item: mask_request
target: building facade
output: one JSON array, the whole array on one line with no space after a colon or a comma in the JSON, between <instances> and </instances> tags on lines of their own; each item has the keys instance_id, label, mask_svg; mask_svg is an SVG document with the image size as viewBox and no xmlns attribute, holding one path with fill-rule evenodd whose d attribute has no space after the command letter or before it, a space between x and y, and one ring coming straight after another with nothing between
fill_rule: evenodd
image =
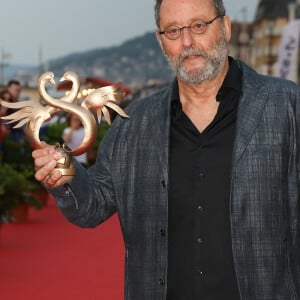
<instances>
[{"instance_id":1,"label":"building facade","mask_svg":"<svg viewBox=\"0 0 300 300\"><path fill-rule=\"evenodd\" d=\"M253 25L253 32L252 65L259 73L271 75L276 75L277 66L279 50L281 42L283 29L290 20L297 18L297 8L300 7L300 0L261 0L259 1Z\"/></svg>"},{"instance_id":2,"label":"building facade","mask_svg":"<svg viewBox=\"0 0 300 300\"><path fill-rule=\"evenodd\" d=\"M231 40L229 46L229 55L230 55L241 60L250 65L253 65L252 56L252 49L253 31L253 27L252 23L244 22L239 22L233 21L232 24L231 36Z\"/></svg>"}]
</instances>

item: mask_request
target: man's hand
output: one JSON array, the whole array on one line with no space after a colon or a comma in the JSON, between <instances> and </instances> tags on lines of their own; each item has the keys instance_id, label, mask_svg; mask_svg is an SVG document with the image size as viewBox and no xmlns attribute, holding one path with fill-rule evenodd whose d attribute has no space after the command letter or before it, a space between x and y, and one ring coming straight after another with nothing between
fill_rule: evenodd
<instances>
[{"instance_id":1,"label":"man's hand","mask_svg":"<svg viewBox=\"0 0 300 300\"><path fill-rule=\"evenodd\" d=\"M72 179L72 176L62 176L61 171L56 171L51 174L51 173L55 167L57 162L62 156L60 152L56 150L54 146L51 146L43 142L42 144L42 148L33 151L32 156L34 159L34 165L36 173L35 174L35 178L46 186L46 187L51 188L59 186L64 184L68 182Z\"/></svg>"}]
</instances>

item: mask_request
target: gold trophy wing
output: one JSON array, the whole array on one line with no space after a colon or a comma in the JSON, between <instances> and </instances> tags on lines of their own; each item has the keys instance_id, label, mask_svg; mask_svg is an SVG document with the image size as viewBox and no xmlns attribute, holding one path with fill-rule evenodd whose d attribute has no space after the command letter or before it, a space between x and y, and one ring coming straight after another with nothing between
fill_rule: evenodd
<instances>
[{"instance_id":1,"label":"gold trophy wing","mask_svg":"<svg viewBox=\"0 0 300 300\"><path fill-rule=\"evenodd\" d=\"M39 130L38 124L41 124L51 118L51 116L39 102L32 100L24 101L13 103L7 102L3 100L0 100L1 106L8 108L15 109L16 111L9 115L0 118L8 121L7 124L18 123L13 126L13 128L19 128L28 123L32 131Z\"/></svg>"},{"instance_id":2,"label":"gold trophy wing","mask_svg":"<svg viewBox=\"0 0 300 300\"><path fill-rule=\"evenodd\" d=\"M102 112L108 124L111 124L110 114L107 108L108 107L115 111L123 117L127 118L129 117L117 104L117 102L123 100L125 96L124 92L121 91L120 88L121 83L117 83L111 86L107 86L97 89L88 95L83 101L81 106L87 109L94 110L97 112L98 122L101 123Z\"/></svg>"}]
</instances>

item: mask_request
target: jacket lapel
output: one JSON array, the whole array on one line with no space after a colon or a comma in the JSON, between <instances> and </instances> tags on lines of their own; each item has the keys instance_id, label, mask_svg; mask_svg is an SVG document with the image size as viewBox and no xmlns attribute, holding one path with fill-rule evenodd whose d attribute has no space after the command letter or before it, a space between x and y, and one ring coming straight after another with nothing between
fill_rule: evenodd
<instances>
[{"instance_id":1,"label":"jacket lapel","mask_svg":"<svg viewBox=\"0 0 300 300\"><path fill-rule=\"evenodd\" d=\"M151 135L155 144L161 165L162 165L164 179L168 179L168 157L169 141L170 119L170 107L171 91L171 87L170 87L155 95L156 99L157 100L152 102L153 107L151 107L150 115L151 131Z\"/></svg>"},{"instance_id":2,"label":"jacket lapel","mask_svg":"<svg viewBox=\"0 0 300 300\"><path fill-rule=\"evenodd\" d=\"M243 95L242 95L238 110L237 129L234 148L233 153L233 166L232 170L234 171L236 167L241 156L245 150L250 140L254 133L256 127L260 120L262 116L266 101L269 96L268 90L267 92L262 85L257 73L245 65L240 62L238 62L243 72Z\"/></svg>"}]
</instances>

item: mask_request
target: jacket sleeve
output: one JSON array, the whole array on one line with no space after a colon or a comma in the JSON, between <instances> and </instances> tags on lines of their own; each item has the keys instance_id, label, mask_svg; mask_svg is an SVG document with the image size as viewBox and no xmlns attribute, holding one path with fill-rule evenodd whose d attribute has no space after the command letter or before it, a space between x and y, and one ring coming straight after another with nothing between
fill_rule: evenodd
<instances>
[{"instance_id":1,"label":"jacket sleeve","mask_svg":"<svg viewBox=\"0 0 300 300\"><path fill-rule=\"evenodd\" d=\"M296 106L296 134L297 132L296 138L297 142L296 143L296 156L297 164L298 182L298 188L300 189L300 151L300 92L299 90L298 94Z\"/></svg>"},{"instance_id":2,"label":"jacket sleeve","mask_svg":"<svg viewBox=\"0 0 300 300\"><path fill-rule=\"evenodd\" d=\"M76 169L76 173L70 183L60 187L49 189L56 201L57 205L65 217L72 223L82 227L94 227L106 220L109 217L116 211L115 199L113 185L111 175L111 163L114 140L111 128L102 141L99 149L96 163L91 168L86 169L74 160L74 162Z\"/></svg>"}]
</instances>

